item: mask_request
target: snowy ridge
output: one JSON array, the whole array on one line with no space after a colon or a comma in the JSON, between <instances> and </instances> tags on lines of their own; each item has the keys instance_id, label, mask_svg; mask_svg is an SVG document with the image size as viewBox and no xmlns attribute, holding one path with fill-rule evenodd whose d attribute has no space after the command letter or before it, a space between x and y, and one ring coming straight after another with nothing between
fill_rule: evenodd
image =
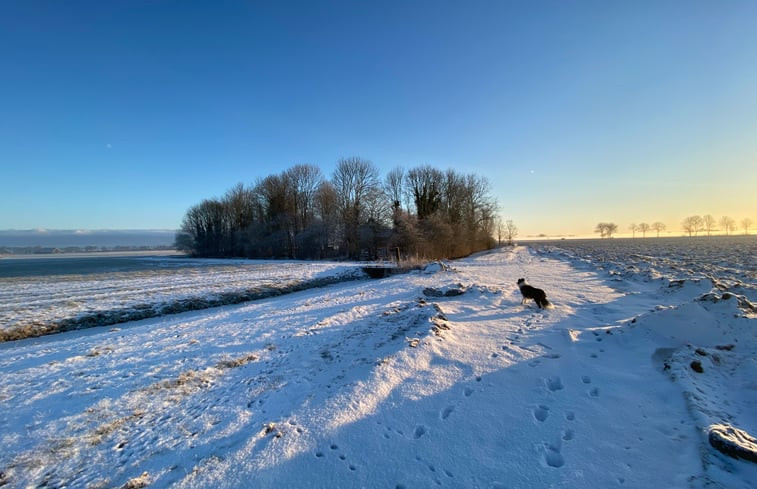
<instances>
[{"instance_id":1,"label":"snowy ridge","mask_svg":"<svg viewBox=\"0 0 757 489\"><path fill-rule=\"evenodd\" d=\"M587 263L521 248L486 253L452 263L446 270L339 284L248 303L63 334L2 344L0 353L0 484L9 487L242 487L511 488L548 487L754 487L755 463L726 457L708 444L708 426L726 422L754 435L757 430L755 415L755 317L745 311L735 295L728 298L705 282L688 281L679 286L632 277L619 281ZM555 308L543 311L523 304L514 281L521 277L545 290ZM701 362L702 374L691 367L694 360Z\"/></svg>"}]
</instances>

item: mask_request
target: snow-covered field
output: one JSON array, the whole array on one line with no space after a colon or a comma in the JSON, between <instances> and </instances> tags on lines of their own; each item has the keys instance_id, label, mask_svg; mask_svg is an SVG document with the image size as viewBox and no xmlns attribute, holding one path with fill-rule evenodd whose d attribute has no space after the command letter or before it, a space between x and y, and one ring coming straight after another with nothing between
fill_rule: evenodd
<instances>
[{"instance_id":1,"label":"snow-covered field","mask_svg":"<svg viewBox=\"0 0 757 489\"><path fill-rule=\"evenodd\" d=\"M724 456L708 443L709 426L723 424L757 434L757 316L747 295L721 290L710 279L648 275L645 271L598 269L576 253L520 247L483 254L452 263L452 269L337 284L254 302L0 344L0 487L206 487L211 488L282 487L458 488L609 487L755 487L757 464ZM539 311L531 302L523 306L515 283L519 276L544 289L555 308Z\"/></svg>"},{"instance_id":2,"label":"snow-covered field","mask_svg":"<svg viewBox=\"0 0 757 489\"><path fill-rule=\"evenodd\" d=\"M629 277L636 279L694 280L709 279L718 290L729 291L749 297L752 302L757 302L757 236L745 236L689 237L650 239L567 240L554 245L541 246L541 251L558 253L574 261L584 261L594 268L605 270L619 280Z\"/></svg>"},{"instance_id":3,"label":"snow-covered field","mask_svg":"<svg viewBox=\"0 0 757 489\"><path fill-rule=\"evenodd\" d=\"M281 262L238 260L207 260L145 257L141 259L152 265L142 269L86 274L16 276L0 279L0 341L6 338L37 336L51 332L98 326L233 303L277 293L282 290L324 284L363 275L357 264L341 264L333 262ZM40 258L36 260L52 270L56 263L65 262L66 258Z\"/></svg>"}]
</instances>

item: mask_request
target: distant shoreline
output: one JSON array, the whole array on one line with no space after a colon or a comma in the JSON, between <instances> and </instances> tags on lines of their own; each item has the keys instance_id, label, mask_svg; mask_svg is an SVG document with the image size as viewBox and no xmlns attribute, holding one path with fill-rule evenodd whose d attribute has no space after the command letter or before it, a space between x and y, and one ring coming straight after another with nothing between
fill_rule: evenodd
<instances>
[{"instance_id":1,"label":"distant shoreline","mask_svg":"<svg viewBox=\"0 0 757 489\"><path fill-rule=\"evenodd\" d=\"M181 257L187 257L187 253L174 249L168 250L135 250L113 251L74 252L66 253L49 253L27 254L0 254L0 259L5 260L32 259L50 259L73 258L113 257L146 257L153 256L168 257L172 256Z\"/></svg>"}]
</instances>

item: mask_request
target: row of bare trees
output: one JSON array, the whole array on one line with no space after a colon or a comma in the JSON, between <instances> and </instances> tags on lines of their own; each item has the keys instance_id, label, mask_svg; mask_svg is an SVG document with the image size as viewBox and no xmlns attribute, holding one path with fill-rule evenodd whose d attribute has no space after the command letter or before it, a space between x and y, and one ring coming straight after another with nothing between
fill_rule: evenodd
<instances>
[{"instance_id":1,"label":"row of bare trees","mask_svg":"<svg viewBox=\"0 0 757 489\"><path fill-rule=\"evenodd\" d=\"M628 229L632 231L632 235L634 238L637 232L641 232L643 237L646 237L646 233L650 231L655 231L657 237L659 237L659 233L666 230L666 225L663 223L658 221L651 224L644 222L638 224L632 223Z\"/></svg>"},{"instance_id":2,"label":"row of bare trees","mask_svg":"<svg viewBox=\"0 0 757 489\"><path fill-rule=\"evenodd\" d=\"M491 196L487 179L471 174L461 174L453 170L441 171L430 166L421 166L408 170L397 168L382 177L373 162L356 157L340 159L330 179L326 179L318 167L308 164L297 165L278 174L258 179L253 186L236 185L221 198L205 200L187 210L176 239L177 247L197 256L233 257L264 257L313 259L341 257L358 258L379 258L398 247L403 255L427 258L456 257L492 247L497 205Z\"/></svg>"},{"instance_id":3,"label":"row of bare trees","mask_svg":"<svg viewBox=\"0 0 757 489\"><path fill-rule=\"evenodd\" d=\"M684 219L681 224L683 231L690 236L696 236L700 233L706 232L708 236L717 231L724 231L726 235L732 234L736 229L736 221L732 218L728 216L723 216L720 220L716 220L713 216L709 215L702 216L694 215ZM666 225L660 221L650 224L642 222L638 224L633 223L628 227L634 238L637 232L641 232L643 237L646 237L646 233L650 231L655 231L658 238L660 233L666 230ZM610 238L618 232L618 227L615 223L599 222L595 228L595 232L600 234L601 238ZM750 218L744 218L739 222L745 234L747 234L753 223Z\"/></svg>"},{"instance_id":4,"label":"row of bare trees","mask_svg":"<svg viewBox=\"0 0 757 489\"><path fill-rule=\"evenodd\" d=\"M685 218L681 224L683 230L690 236L697 236L700 232L705 233L709 236L714 232L723 230L726 235L730 235L737 229L735 220L729 216L722 216L719 221L710 214L703 216L695 215ZM740 221L741 228L747 235L753 223L750 218L745 218ZM719 224L720 228L717 227Z\"/></svg>"}]
</instances>

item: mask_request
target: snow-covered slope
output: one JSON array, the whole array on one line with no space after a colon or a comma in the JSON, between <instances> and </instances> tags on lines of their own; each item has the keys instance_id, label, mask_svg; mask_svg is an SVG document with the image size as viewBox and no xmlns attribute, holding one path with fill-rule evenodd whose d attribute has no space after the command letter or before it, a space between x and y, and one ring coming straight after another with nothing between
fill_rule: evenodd
<instances>
[{"instance_id":1,"label":"snow-covered slope","mask_svg":"<svg viewBox=\"0 0 757 489\"><path fill-rule=\"evenodd\" d=\"M735 299L703 298L700 284L661 288L659 282L617 282L588 268L518 248L489 253L452 263L452 269L340 284L255 302L0 345L0 486L15 487L346 487L408 488L425 487L517 488L538 487L755 487L755 464L722 456L707 443L707 428L714 423L728 423L753 435L757 432L755 320ZM522 302L515 281L522 276L545 290L554 308L543 310ZM701 361L702 373L691 368L693 360Z\"/></svg>"}]
</instances>

